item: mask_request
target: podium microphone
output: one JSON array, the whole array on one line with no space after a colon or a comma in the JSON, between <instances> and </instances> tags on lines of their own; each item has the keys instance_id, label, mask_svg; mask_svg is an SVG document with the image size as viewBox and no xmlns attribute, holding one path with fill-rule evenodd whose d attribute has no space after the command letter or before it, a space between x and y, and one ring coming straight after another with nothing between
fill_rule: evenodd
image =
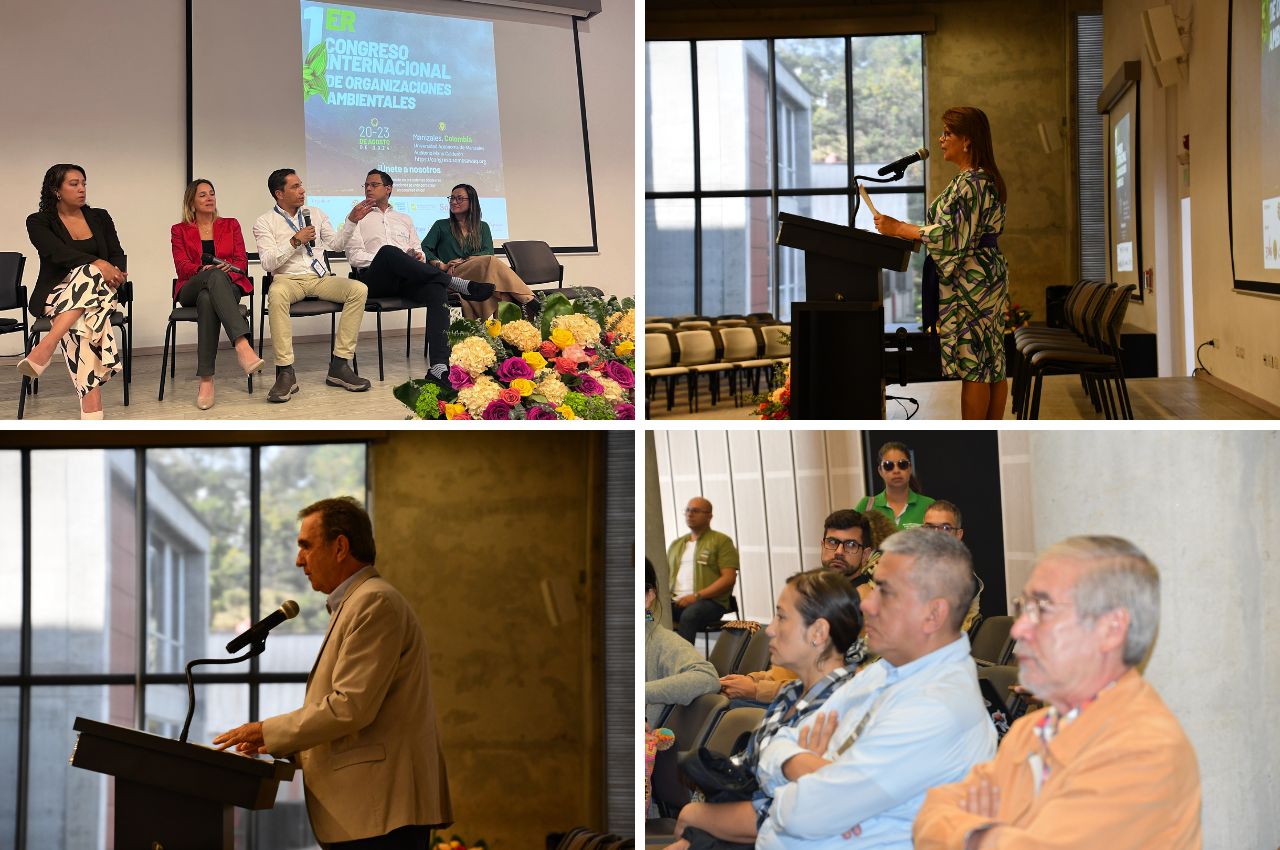
<instances>
[{"instance_id":1,"label":"podium microphone","mask_svg":"<svg viewBox=\"0 0 1280 850\"><path fill-rule=\"evenodd\" d=\"M249 651L240 656L224 659L194 659L187 663L185 670L189 704L184 724L179 739L180 743L187 741L195 709L195 696L193 670L195 666L211 664L224 665L242 662L261 654L265 649L265 640L270 630L299 613L299 607L295 601L289 599L277 610L232 640L227 646L227 652L233 652L249 644Z\"/></svg>"},{"instance_id":2,"label":"podium microphone","mask_svg":"<svg viewBox=\"0 0 1280 850\"><path fill-rule=\"evenodd\" d=\"M893 173L901 174L909 166L915 163L928 159L929 153L927 148L921 147L914 153L905 157L901 158L878 169L877 174L883 176Z\"/></svg>"},{"instance_id":3,"label":"podium microphone","mask_svg":"<svg viewBox=\"0 0 1280 850\"><path fill-rule=\"evenodd\" d=\"M288 619L292 618L298 614L300 608L294 600L286 600L281 607L236 637L225 646L228 653L233 653L251 643L257 643L263 641L271 630Z\"/></svg>"},{"instance_id":4,"label":"podium microphone","mask_svg":"<svg viewBox=\"0 0 1280 850\"><path fill-rule=\"evenodd\" d=\"M304 207L301 211L304 223L304 227L312 227L312 220L310 210ZM314 239L310 239L307 243L310 247L314 248L316 243Z\"/></svg>"}]
</instances>

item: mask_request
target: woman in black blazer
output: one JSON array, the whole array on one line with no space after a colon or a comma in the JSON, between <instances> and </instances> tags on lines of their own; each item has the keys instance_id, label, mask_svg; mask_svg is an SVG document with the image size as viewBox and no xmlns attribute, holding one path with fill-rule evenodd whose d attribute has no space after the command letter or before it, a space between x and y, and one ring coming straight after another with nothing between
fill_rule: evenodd
<instances>
[{"instance_id":1,"label":"woman in black blazer","mask_svg":"<svg viewBox=\"0 0 1280 850\"><path fill-rule=\"evenodd\" d=\"M22 374L37 379L51 362L55 346L61 343L66 363L81 400L81 419L103 419L100 386L123 368L109 319L118 306L116 290L125 280L125 256L109 213L87 206L85 169L73 164L58 164L49 168L42 183L39 211L28 216L25 226L42 263L29 308L34 316L51 318L52 329L17 366Z\"/></svg>"}]
</instances>

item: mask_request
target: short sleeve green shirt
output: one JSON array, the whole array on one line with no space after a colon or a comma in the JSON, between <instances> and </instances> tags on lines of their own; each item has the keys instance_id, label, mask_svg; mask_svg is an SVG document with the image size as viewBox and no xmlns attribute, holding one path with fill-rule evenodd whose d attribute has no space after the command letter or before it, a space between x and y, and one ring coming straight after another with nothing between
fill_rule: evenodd
<instances>
[{"instance_id":1,"label":"short sleeve green shirt","mask_svg":"<svg viewBox=\"0 0 1280 850\"><path fill-rule=\"evenodd\" d=\"M914 528L922 526L925 513L929 507L935 500L929 497L918 494L909 489L906 507L900 516L895 516L892 508L888 504L884 490L872 497L864 497L859 503L856 509L861 512L873 509L881 513L895 522L899 530Z\"/></svg>"}]
</instances>

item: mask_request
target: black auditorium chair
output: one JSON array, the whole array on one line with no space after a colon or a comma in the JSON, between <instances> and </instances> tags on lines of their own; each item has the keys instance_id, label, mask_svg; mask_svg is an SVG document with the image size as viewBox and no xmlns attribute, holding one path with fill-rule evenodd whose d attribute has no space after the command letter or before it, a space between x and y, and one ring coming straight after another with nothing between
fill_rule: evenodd
<instances>
[{"instance_id":1,"label":"black auditorium chair","mask_svg":"<svg viewBox=\"0 0 1280 850\"><path fill-rule=\"evenodd\" d=\"M163 345L158 400L163 401L166 381L166 364L169 379L176 376L176 334L178 322L198 322L197 307L184 307L178 304L178 278L172 280L171 297L171 311L169 315ZM252 319L254 298L253 291L249 291L247 304L241 303L240 308L249 326L249 343L253 345L252 326ZM248 391L251 395L253 391L253 374L246 375ZM249 276L249 282L253 285L253 278Z\"/></svg>"}]
</instances>

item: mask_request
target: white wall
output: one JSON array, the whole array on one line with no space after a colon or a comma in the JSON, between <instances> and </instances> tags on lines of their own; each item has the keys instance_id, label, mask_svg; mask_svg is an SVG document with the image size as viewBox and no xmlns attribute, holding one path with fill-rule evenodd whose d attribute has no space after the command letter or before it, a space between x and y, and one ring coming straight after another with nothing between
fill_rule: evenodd
<instances>
[{"instance_id":1,"label":"white wall","mask_svg":"<svg viewBox=\"0 0 1280 850\"><path fill-rule=\"evenodd\" d=\"M1160 375L1186 375L1183 363L1182 310L1193 309L1195 345L1216 337L1219 346L1202 351L1204 363L1216 378L1272 404L1280 404L1280 370L1264 367L1262 354L1280 355L1280 299L1234 293L1228 225L1226 100L1228 65L1227 39L1229 4L1226 0L1172 0L1177 16L1192 19L1192 33L1186 83L1161 91L1143 50L1141 11L1168 0L1104 0L1104 80L1109 80L1123 61L1143 58L1140 142L1143 265L1154 268L1156 292L1142 305L1131 305L1127 320L1159 334ZM1193 304L1183 305L1179 198L1189 193L1191 211ZM1176 158L1184 133L1190 136L1190 186L1185 188ZM1237 345L1243 349L1244 358L1236 357Z\"/></svg>"},{"instance_id":2,"label":"white wall","mask_svg":"<svg viewBox=\"0 0 1280 850\"><path fill-rule=\"evenodd\" d=\"M865 494L859 431L710 431L672 430L652 432L661 504L661 534L665 544L688 532L682 512L689 499L699 495L713 502L712 528L729 535L738 547L741 568L735 591L743 618L766 622L771 620L777 596L789 575L819 566L823 519L833 510L853 507ZM653 485L648 485L647 523L654 524ZM665 556L654 563L659 570L666 564ZM657 546L648 546L651 559Z\"/></svg>"},{"instance_id":3,"label":"white wall","mask_svg":"<svg viewBox=\"0 0 1280 850\"><path fill-rule=\"evenodd\" d=\"M1275 431L1075 432L1031 432L1029 456L1035 547L1038 551L1070 535L1110 533L1126 537L1144 550L1161 571L1162 619L1155 649L1145 673L1186 730L1198 754L1203 796L1204 845L1206 849L1273 850L1280 842L1280 738L1273 719L1280 708L1280 543L1275 485L1280 479L1280 436ZM1008 576L1013 593L1020 591L1024 577Z\"/></svg>"},{"instance_id":4,"label":"white wall","mask_svg":"<svg viewBox=\"0 0 1280 850\"><path fill-rule=\"evenodd\" d=\"M0 250L19 251L29 256L24 280L31 291L40 266L25 232L25 217L36 209L42 175L55 162L77 162L89 173L89 204L106 208L115 219L135 287L135 349L161 346L170 305L169 289L174 273L169 243L169 227L178 220L185 181L185 4L179 0L115 0L111 3L77 0L25 0L4 5L4 24L0 29L0 74L6 82L4 103L5 129L0 171ZM580 28L600 253L594 256L564 257L566 285L594 285L613 295L633 296L635 243L634 126L634 7L615 2ZM311 319L299 326L299 334L328 334L326 319ZM14 334L0 341L0 356L22 351ZM243 220L256 218L259 210L225 211ZM403 318L396 315L384 323L387 328L403 327ZM246 156L252 151L252 134L246 134ZM371 332L376 325L369 315L363 327ZM181 339L194 345L194 334L188 331Z\"/></svg>"}]
</instances>

